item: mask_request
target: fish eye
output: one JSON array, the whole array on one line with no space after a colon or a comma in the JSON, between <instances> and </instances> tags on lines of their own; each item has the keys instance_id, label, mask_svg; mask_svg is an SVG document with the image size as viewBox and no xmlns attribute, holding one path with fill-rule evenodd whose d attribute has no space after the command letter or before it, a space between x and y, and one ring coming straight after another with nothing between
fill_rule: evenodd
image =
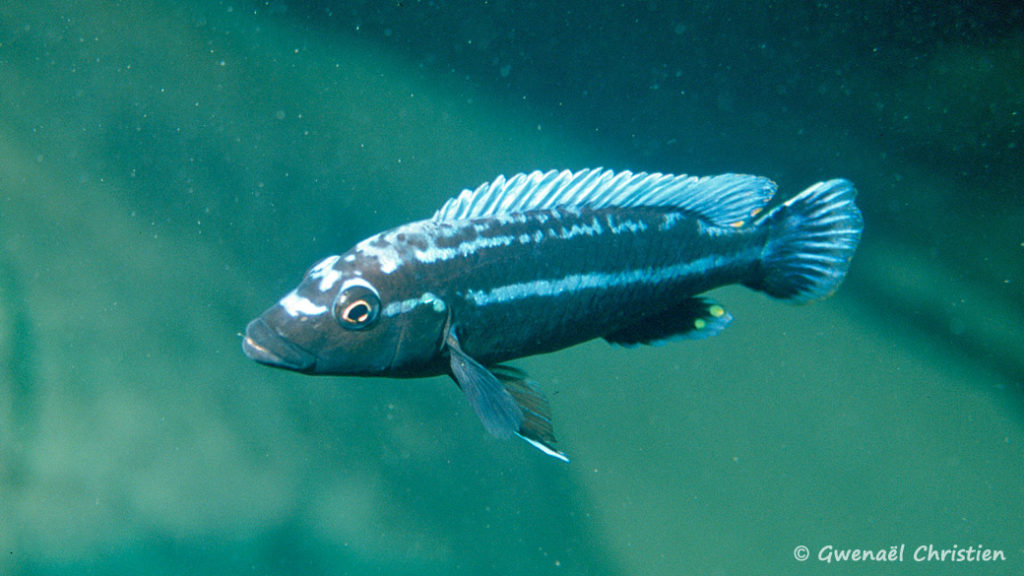
<instances>
[{"instance_id":1,"label":"fish eye","mask_svg":"<svg viewBox=\"0 0 1024 576\"><path fill-rule=\"evenodd\" d=\"M370 285L361 279L353 279L344 283L333 304L332 313L339 324L344 328L352 330L362 329L374 323L379 315L380 307L380 299L375 289Z\"/></svg>"}]
</instances>

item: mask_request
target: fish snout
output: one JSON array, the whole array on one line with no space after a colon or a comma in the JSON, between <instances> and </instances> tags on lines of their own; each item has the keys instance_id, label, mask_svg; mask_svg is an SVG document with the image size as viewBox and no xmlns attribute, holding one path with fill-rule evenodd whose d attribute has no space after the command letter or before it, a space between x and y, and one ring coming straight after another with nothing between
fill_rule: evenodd
<instances>
[{"instance_id":1,"label":"fish snout","mask_svg":"<svg viewBox=\"0 0 1024 576\"><path fill-rule=\"evenodd\" d=\"M243 352L251 359L257 362L272 366L302 372L313 372L316 367L316 359L314 355L289 341L272 328L260 317L248 323L242 345Z\"/></svg>"}]
</instances>

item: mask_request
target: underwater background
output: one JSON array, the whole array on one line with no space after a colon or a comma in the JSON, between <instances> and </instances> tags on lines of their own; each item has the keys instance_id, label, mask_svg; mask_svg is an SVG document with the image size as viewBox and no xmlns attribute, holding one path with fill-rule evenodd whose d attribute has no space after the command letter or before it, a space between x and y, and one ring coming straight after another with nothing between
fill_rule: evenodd
<instances>
[{"instance_id":1,"label":"underwater background","mask_svg":"<svg viewBox=\"0 0 1024 576\"><path fill-rule=\"evenodd\" d=\"M0 574L865 574L869 573L1022 574L1024 567L1024 7L1007 2L484 2L480 1L206 2L13 0L0 4ZM517 362L547 390L566 464L486 433L452 381L307 377L261 367L242 356L240 332L247 322L296 284L309 265L385 228L429 216L447 198L502 173L593 167L696 174L743 172L772 177L785 198L820 180L842 176L856 182L867 228L846 282L833 299L797 308L736 287L713 294L736 318L728 330L710 340L631 349L595 342ZM986 562L915 561L918 547L999 551L1004 559ZM829 549L887 550L904 545L903 561L825 562Z\"/></svg>"}]
</instances>

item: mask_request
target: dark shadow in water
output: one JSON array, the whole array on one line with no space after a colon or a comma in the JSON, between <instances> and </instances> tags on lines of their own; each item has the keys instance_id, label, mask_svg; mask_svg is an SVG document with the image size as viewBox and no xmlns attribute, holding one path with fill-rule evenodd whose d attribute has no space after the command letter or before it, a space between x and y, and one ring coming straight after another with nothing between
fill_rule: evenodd
<instances>
[{"instance_id":1,"label":"dark shadow in water","mask_svg":"<svg viewBox=\"0 0 1024 576\"><path fill-rule=\"evenodd\" d=\"M968 359L980 368L996 373L1007 382L1016 383L1011 389L1004 391L1011 394L1024 409L1024 383L1019 376L1024 373L1024 358L1020 357L1012 342L1006 342L1004 347L996 345L989 339L985 339L970 330L954 330L951 326L951 319L945 311L935 306L924 306L910 295L906 295L886 287L883 283L864 280L853 275L846 283L846 287L861 304L876 311L877 316L887 318L886 325L908 333L910 338L927 343L944 354Z\"/></svg>"},{"instance_id":2,"label":"dark shadow in water","mask_svg":"<svg viewBox=\"0 0 1024 576\"><path fill-rule=\"evenodd\" d=\"M0 382L0 394L5 405L2 413L6 421L0 423L0 440L3 444L0 448L0 474L3 478L3 484L14 487L22 486L26 478L22 460L24 451L34 435L37 414L36 379L33 368L34 333L31 323L31 303L24 293L16 270L6 262L6 255L0 251L0 324Z\"/></svg>"}]
</instances>

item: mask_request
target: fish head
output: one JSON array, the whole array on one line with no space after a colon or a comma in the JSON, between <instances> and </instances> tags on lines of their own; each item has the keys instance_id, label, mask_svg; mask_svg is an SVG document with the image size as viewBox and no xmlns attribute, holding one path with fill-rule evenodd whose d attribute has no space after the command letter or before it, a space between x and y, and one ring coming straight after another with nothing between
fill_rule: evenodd
<instances>
[{"instance_id":1,"label":"fish head","mask_svg":"<svg viewBox=\"0 0 1024 576\"><path fill-rule=\"evenodd\" d=\"M342 256L330 256L312 267L299 285L247 326L242 349L249 358L267 365L310 374L339 375L426 375L431 367L439 365L448 312L445 303L431 293L419 290L401 276L382 272L378 262L355 251Z\"/></svg>"}]
</instances>

